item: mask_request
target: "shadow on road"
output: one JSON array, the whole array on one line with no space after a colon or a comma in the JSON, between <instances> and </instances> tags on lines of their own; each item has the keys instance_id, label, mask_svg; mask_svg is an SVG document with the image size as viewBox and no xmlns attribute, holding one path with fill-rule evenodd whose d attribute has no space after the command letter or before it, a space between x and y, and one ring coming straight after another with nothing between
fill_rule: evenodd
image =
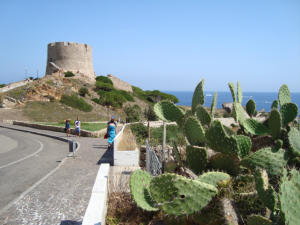
<instances>
[{"instance_id":1,"label":"shadow on road","mask_svg":"<svg viewBox=\"0 0 300 225\"><path fill-rule=\"evenodd\" d=\"M82 222L80 222L69 220L64 220L62 221L61 221L60 225L82 225Z\"/></svg>"},{"instance_id":2,"label":"shadow on road","mask_svg":"<svg viewBox=\"0 0 300 225\"><path fill-rule=\"evenodd\" d=\"M106 151L102 156L97 163L99 166L102 163L109 163L112 167L114 163L114 157L113 144L110 148L109 146Z\"/></svg>"}]
</instances>

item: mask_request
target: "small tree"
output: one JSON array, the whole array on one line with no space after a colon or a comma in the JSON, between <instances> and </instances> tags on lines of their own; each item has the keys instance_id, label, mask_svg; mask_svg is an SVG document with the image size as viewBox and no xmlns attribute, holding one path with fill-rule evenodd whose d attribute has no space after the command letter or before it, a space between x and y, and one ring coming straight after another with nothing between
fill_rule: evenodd
<instances>
[{"instance_id":1,"label":"small tree","mask_svg":"<svg viewBox=\"0 0 300 225\"><path fill-rule=\"evenodd\" d=\"M131 106L126 106L124 109L125 114L126 112L126 121L129 122L136 122L140 121L142 112L140 107L138 105L135 105Z\"/></svg>"},{"instance_id":2,"label":"small tree","mask_svg":"<svg viewBox=\"0 0 300 225\"><path fill-rule=\"evenodd\" d=\"M85 97L85 95L89 93L88 89L85 87L81 87L83 88L80 88L78 93L79 93L80 96Z\"/></svg>"},{"instance_id":3,"label":"small tree","mask_svg":"<svg viewBox=\"0 0 300 225\"><path fill-rule=\"evenodd\" d=\"M152 106L147 106L149 107L144 110L144 115L148 122L149 121L156 121L157 119L157 117L154 111Z\"/></svg>"}]
</instances>

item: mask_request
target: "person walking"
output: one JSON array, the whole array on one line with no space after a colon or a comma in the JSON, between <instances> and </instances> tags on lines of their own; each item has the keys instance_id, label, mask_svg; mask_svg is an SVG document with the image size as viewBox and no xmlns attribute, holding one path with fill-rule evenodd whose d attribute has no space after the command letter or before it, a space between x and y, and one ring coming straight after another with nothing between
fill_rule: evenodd
<instances>
[{"instance_id":1,"label":"person walking","mask_svg":"<svg viewBox=\"0 0 300 225\"><path fill-rule=\"evenodd\" d=\"M114 116L112 116L110 121L107 124L107 130L108 146L109 148L113 145L115 136L116 136L116 132L117 124L114 120L115 120Z\"/></svg>"},{"instance_id":2,"label":"person walking","mask_svg":"<svg viewBox=\"0 0 300 225\"><path fill-rule=\"evenodd\" d=\"M80 131L81 123L77 115L77 120L75 122L75 132L76 136L80 137Z\"/></svg>"},{"instance_id":3,"label":"person walking","mask_svg":"<svg viewBox=\"0 0 300 225\"><path fill-rule=\"evenodd\" d=\"M70 119L66 119L65 124L65 131L67 135L68 138L70 135Z\"/></svg>"}]
</instances>

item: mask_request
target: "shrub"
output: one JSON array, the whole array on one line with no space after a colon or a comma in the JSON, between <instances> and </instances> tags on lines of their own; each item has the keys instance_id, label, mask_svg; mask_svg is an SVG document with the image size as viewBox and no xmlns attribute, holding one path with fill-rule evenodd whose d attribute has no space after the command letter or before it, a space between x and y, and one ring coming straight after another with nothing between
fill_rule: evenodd
<instances>
[{"instance_id":1,"label":"shrub","mask_svg":"<svg viewBox=\"0 0 300 225\"><path fill-rule=\"evenodd\" d=\"M89 93L88 89L85 87L81 87L83 88L80 88L78 93L79 93L80 96L85 97L85 95Z\"/></svg>"},{"instance_id":2,"label":"shrub","mask_svg":"<svg viewBox=\"0 0 300 225\"><path fill-rule=\"evenodd\" d=\"M70 96L66 95L62 95L61 100L62 103L74 108L76 108L80 110L85 112L89 112L92 111L92 106L84 101L84 100L80 98L75 95Z\"/></svg>"},{"instance_id":3,"label":"shrub","mask_svg":"<svg viewBox=\"0 0 300 225\"><path fill-rule=\"evenodd\" d=\"M2 88L6 86L6 84L0 84L0 88Z\"/></svg>"},{"instance_id":4,"label":"shrub","mask_svg":"<svg viewBox=\"0 0 300 225\"><path fill-rule=\"evenodd\" d=\"M107 83L113 85L112 81L107 77L105 76L97 76L96 79L96 81L101 81L99 82Z\"/></svg>"},{"instance_id":5,"label":"shrub","mask_svg":"<svg viewBox=\"0 0 300 225\"><path fill-rule=\"evenodd\" d=\"M107 83L100 81L96 81L96 90L109 91L110 91L114 90L113 85L109 83Z\"/></svg>"},{"instance_id":6,"label":"shrub","mask_svg":"<svg viewBox=\"0 0 300 225\"><path fill-rule=\"evenodd\" d=\"M102 91L104 92L98 92L98 93L100 96L99 100L99 104L107 106L111 106L117 108L123 107L122 106L124 102L125 104L126 100L121 94L114 92L106 92Z\"/></svg>"},{"instance_id":7,"label":"shrub","mask_svg":"<svg viewBox=\"0 0 300 225\"><path fill-rule=\"evenodd\" d=\"M68 71L64 73L65 75L65 77L72 77L76 75L74 74L70 71Z\"/></svg>"},{"instance_id":8,"label":"shrub","mask_svg":"<svg viewBox=\"0 0 300 225\"><path fill-rule=\"evenodd\" d=\"M115 90L115 92L116 92L123 96L127 101L134 102L135 101L132 95L130 95L132 94L123 90Z\"/></svg>"},{"instance_id":9,"label":"shrub","mask_svg":"<svg viewBox=\"0 0 300 225\"><path fill-rule=\"evenodd\" d=\"M140 119L142 113L141 109L138 105L134 105L132 106L126 106L124 109L124 111L126 115L126 122L135 122L140 121L141 117Z\"/></svg>"},{"instance_id":10,"label":"shrub","mask_svg":"<svg viewBox=\"0 0 300 225\"><path fill-rule=\"evenodd\" d=\"M143 144L148 135L147 131L147 127L146 127L141 123L134 123L136 124L132 124L131 123L130 128L132 132L135 136L137 141L139 144Z\"/></svg>"},{"instance_id":11,"label":"shrub","mask_svg":"<svg viewBox=\"0 0 300 225\"><path fill-rule=\"evenodd\" d=\"M100 102L99 98L92 98L91 100L96 103L99 104L100 104Z\"/></svg>"},{"instance_id":12,"label":"shrub","mask_svg":"<svg viewBox=\"0 0 300 225\"><path fill-rule=\"evenodd\" d=\"M0 104L2 104L4 99L4 98L3 94L0 94Z\"/></svg>"},{"instance_id":13,"label":"shrub","mask_svg":"<svg viewBox=\"0 0 300 225\"><path fill-rule=\"evenodd\" d=\"M159 90L156 90L152 91L145 91L145 92L147 96L147 100L154 103L158 102L162 100L167 100L171 101L175 103L179 102L178 98L173 95L161 92Z\"/></svg>"},{"instance_id":14,"label":"shrub","mask_svg":"<svg viewBox=\"0 0 300 225\"><path fill-rule=\"evenodd\" d=\"M149 121L154 121L158 120L158 119L154 111L152 106L147 106L149 107L145 109L144 114L145 118Z\"/></svg>"}]
</instances>

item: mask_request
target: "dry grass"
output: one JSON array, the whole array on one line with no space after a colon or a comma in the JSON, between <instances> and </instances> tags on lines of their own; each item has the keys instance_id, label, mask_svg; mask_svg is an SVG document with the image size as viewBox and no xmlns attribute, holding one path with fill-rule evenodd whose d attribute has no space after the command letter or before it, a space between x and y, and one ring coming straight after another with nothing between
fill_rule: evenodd
<instances>
[{"instance_id":1,"label":"dry grass","mask_svg":"<svg viewBox=\"0 0 300 225\"><path fill-rule=\"evenodd\" d=\"M135 137L131 131L131 129L129 127L125 127L123 134L120 141L118 145L118 150L135 150L137 147Z\"/></svg>"}]
</instances>

